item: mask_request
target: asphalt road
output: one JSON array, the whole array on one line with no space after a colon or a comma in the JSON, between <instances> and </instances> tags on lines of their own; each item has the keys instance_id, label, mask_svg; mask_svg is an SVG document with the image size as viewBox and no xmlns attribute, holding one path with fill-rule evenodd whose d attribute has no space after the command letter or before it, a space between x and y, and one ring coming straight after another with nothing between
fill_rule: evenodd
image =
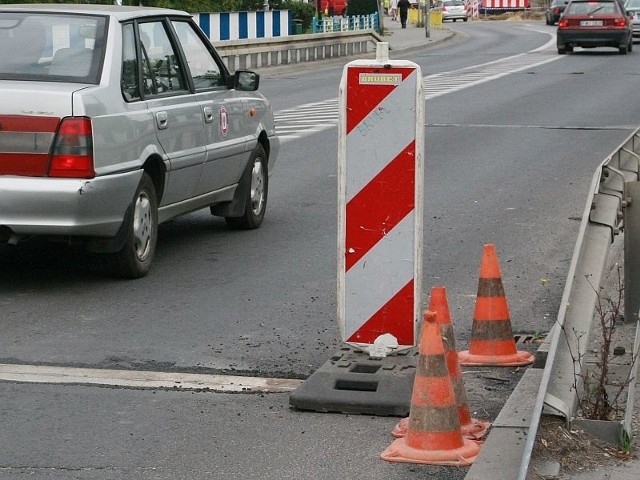
<instances>
[{"instance_id":1,"label":"asphalt road","mask_svg":"<svg viewBox=\"0 0 640 480\"><path fill-rule=\"evenodd\" d=\"M133 282L115 281L101 272L100 259L73 248L36 241L0 248L0 362L172 372L206 372L303 379L319 368L340 345L336 315L336 127L314 129L286 141L271 181L267 218L262 228L252 232L229 232L220 220L200 211L162 226L156 262L149 277ZM432 284L446 285L459 347L468 343L483 243L496 243L515 333L534 335L548 331L560 299L589 183L596 165L636 128L640 110L633 100L639 67L634 53L623 57L613 52L579 52L556 61L555 49L548 50L550 61L428 98L426 113L424 305ZM288 394L245 394L0 383L0 477L48 479L209 479L213 478L326 479L464 478L465 469L388 464L377 457L388 444L397 418L300 412L289 409ZM455 43L420 52L409 58L421 65L428 86L441 74L475 66L525 53L548 43L554 30L541 21L527 24L511 22L457 23L451 27L462 34ZM337 98L341 69L335 68L264 75L261 85L277 112ZM472 410L481 418L494 418L522 372L511 369L471 369L463 375ZM316 127L326 113L310 107L303 116Z\"/></svg>"}]
</instances>

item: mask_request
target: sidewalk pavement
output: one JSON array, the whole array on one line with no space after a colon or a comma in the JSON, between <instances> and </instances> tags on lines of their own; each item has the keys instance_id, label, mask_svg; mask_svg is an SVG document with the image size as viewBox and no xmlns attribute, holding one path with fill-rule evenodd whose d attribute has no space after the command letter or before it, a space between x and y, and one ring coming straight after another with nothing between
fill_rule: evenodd
<instances>
[{"instance_id":1,"label":"sidewalk pavement","mask_svg":"<svg viewBox=\"0 0 640 480\"><path fill-rule=\"evenodd\" d=\"M399 20L394 22L390 16L384 16L382 20L383 33L382 37L385 42L389 43L389 55L391 59L398 59L394 52L417 49L423 47L429 47L443 42L453 37L454 33L445 27L434 28L433 25L429 27L428 32L429 36L427 38L427 31L424 27L418 27L408 21L406 29L402 29Z\"/></svg>"}]
</instances>

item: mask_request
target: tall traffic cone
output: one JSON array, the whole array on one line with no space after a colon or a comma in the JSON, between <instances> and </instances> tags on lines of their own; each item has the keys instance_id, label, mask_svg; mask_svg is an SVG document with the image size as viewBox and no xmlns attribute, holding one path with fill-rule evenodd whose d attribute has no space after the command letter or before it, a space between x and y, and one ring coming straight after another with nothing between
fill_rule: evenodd
<instances>
[{"instance_id":1,"label":"tall traffic cone","mask_svg":"<svg viewBox=\"0 0 640 480\"><path fill-rule=\"evenodd\" d=\"M504 291L496 252L493 244L484 245L470 344L468 350L459 352L460 365L467 366L522 366L532 364L535 357L530 353L522 351L517 351L512 331L508 307Z\"/></svg>"},{"instance_id":2,"label":"tall traffic cone","mask_svg":"<svg viewBox=\"0 0 640 480\"><path fill-rule=\"evenodd\" d=\"M445 352L446 363L454 392L462 435L467 438L478 441L484 437L491 423L483 420L472 418L463 382L458 356L448 302L446 296L446 288L442 286L434 286L431 291L429 310L436 313L436 321L439 325ZM406 435L409 418L404 418L397 424L392 433L395 437L399 438Z\"/></svg>"},{"instance_id":3,"label":"tall traffic cone","mask_svg":"<svg viewBox=\"0 0 640 480\"><path fill-rule=\"evenodd\" d=\"M407 431L404 437L395 439L389 447L381 453L381 458L386 461L395 462L460 466L467 466L473 463L479 452L480 446L477 442L464 438L461 432L455 397L446 363L444 346L435 312L427 311L421 334L418 362L414 382Z\"/></svg>"}]
</instances>

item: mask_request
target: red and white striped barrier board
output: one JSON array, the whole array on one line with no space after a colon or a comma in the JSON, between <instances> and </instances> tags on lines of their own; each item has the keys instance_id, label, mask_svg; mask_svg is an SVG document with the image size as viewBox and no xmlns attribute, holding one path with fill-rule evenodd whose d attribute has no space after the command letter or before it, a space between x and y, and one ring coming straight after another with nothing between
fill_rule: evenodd
<instances>
[{"instance_id":1,"label":"red and white striped barrier board","mask_svg":"<svg viewBox=\"0 0 640 480\"><path fill-rule=\"evenodd\" d=\"M345 65L340 86L340 115L338 169L338 320L343 341L362 348L374 356L384 356L394 350L415 346L416 330L420 314L420 294L422 269L424 93L420 66L408 61L389 61L384 50L375 60L356 60Z\"/></svg>"},{"instance_id":2,"label":"red and white striped barrier board","mask_svg":"<svg viewBox=\"0 0 640 480\"><path fill-rule=\"evenodd\" d=\"M529 0L482 0L481 4L482 4L485 9L522 9L529 8Z\"/></svg>"}]
</instances>

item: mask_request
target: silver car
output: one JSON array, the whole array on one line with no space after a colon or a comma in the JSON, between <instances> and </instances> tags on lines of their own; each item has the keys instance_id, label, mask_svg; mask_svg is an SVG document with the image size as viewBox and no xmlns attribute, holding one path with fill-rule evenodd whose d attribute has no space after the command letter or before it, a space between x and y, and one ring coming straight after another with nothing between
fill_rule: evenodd
<instances>
[{"instance_id":1,"label":"silver car","mask_svg":"<svg viewBox=\"0 0 640 480\"><path fill-rule=\"evenodd\" d=\"M640 0L625 0L624 7L631 20L632 36L635 38L640 37Z\"/></svg>"},{"instance_id":2,"label":"silver car","mask_svg":"<svg viewBox=\"0 0 640 480\"><path fill-rule=\"evenodd\" d=\"M229 72L215 50L188 13L174 10L108 5L0 5L0 241L13 244L26 237L37 235L83 242L90 251L108 254L115 272L121 277L136 278L148 273L156 246L159 223L208 206L212 214L224 217L231 228L255 229L264 221L269 181L279 149L270 103L257 91L260 76L248 71Z\"/></svg>"},{"instance_id":3,"label":"silver car","mask_svg":"<svg viewBox=\"0 0 640 480\"><path fill-rule=\"evenodd\" d=\"M465 0L439 0L433 8L442 12L442 21L451 20L454 22L459 19L463 20L465 22L467 21L471 13Z\"/></svg>"}]
</instances>

